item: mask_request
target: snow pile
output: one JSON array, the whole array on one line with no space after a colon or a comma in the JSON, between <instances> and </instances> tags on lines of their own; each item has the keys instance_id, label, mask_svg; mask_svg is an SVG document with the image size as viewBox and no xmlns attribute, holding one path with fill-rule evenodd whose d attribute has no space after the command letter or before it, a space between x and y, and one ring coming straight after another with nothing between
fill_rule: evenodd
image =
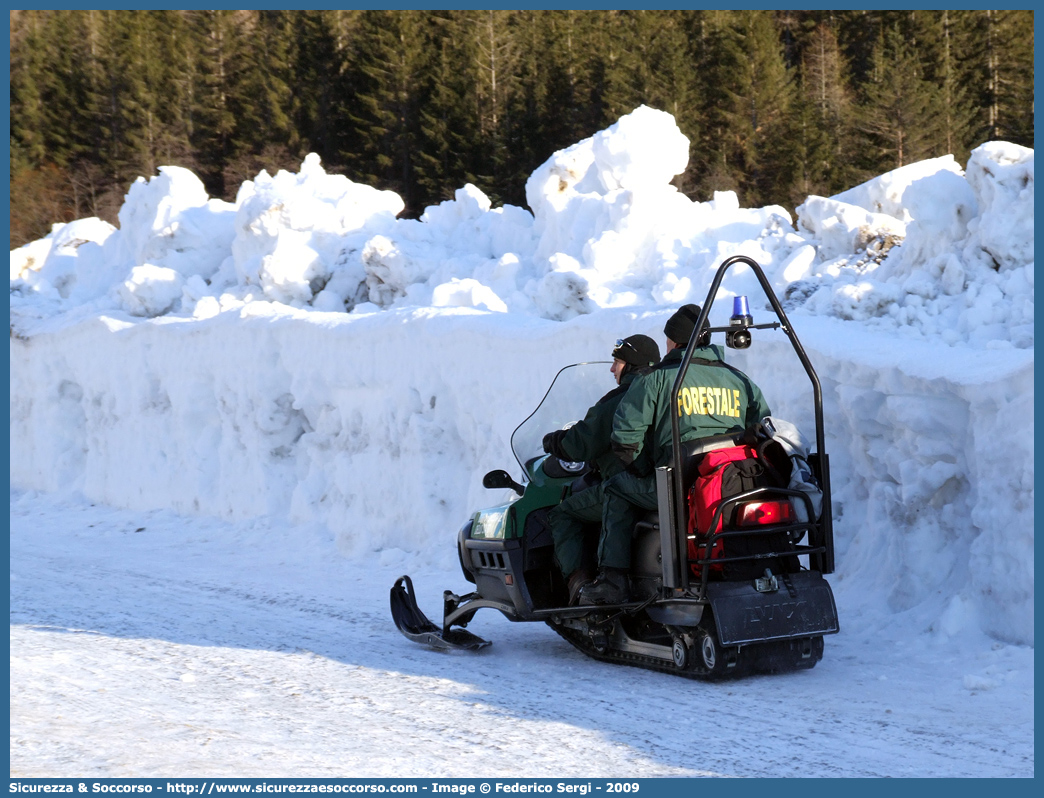
<instances>
[{"instance_id":1,"label":"snow pile","mask_svg":"<svg viewBox=\"0 0 1044 798\"><path fill-rule=\"evenodd\" d=\"M531 212L511 205L493 209L484 193L470 183L417 220L395 219L403 207L400 197L326 173L313 153L296 173L261 174L242 185L234 205L207 198L200 180L183 168L164 167L150 180L139 178L128 193L117 230L95 219L57 226L50 236L11 252L12 310L20 331L30 319L53 316L91 302L94 309L120 309L137 316L208 314L260 300L306 309L365 312L396 307L466 307L562 320L612 307L658 309L701 300L714 269L728 255L745 254L759 262L790 306L954 343L1031 348L1033 343L1033 151L1003 142L986 143L972 152L966 176L950 155L906 166L831 198L811 197L798 208L797 226L783 207L741 209L733 192L717 192L709 202L692 202L668 182L686 167L689 143L669 114L642 106L608 129L555 154L534 172L525 186ZM757 293L756 281L741 269L725 281L726 293Z\"/></svg>"},{"instance_id":2,"label":"snow pile","mask_svg":"<svg viewBox=\"0 0 1044 798\"><path fill-rule=\"evenodd\" d=\"M232 242L230 224L236 212L236 207L222 201L209 199L201 181L187 169L169 166L160 168L160 174L147 182L141 177L131 186L119 216L124 257L138 266L153 265L176 272L184 279L196 275L209 280L221 264Z\"/></svg>"},{"instance_id":3,"label":"snow pile","mask_svg":"<svg viewBox=\"0 0 1044 798\"><path fill-rule=\"evenodd\" d=\"M401 198L325 172L312 154L297 173L265 174L243 184L234 204L208 199L195 175L173 166L130 187L117 230L95 218L70 223L11 253L11 479L16 487L75 492L113 505L237 519L266 516L325 527L359 557L401 548L439 559L453 556L452 536L470 511L492 500L479 484L483 471L510 465L509 433L533 408L558 368L570 362L607 358L613 339L640 331L661 341L664 321L681 302L702 302L715 268L727 255L744 254L763 264L823 381L834 486L839 590L867 608L864 623L881 625L900 612L943 637L976 627L1016 643L1033 640L1033 222L1033 151L995 141L975 149L964 174L951 157L912 164L830 199L811 197L799 208L796 227L783 207L742 209L731 191L694 203L668 184L685 166L689 145L669 114L643 107L594 136L554 155L526 183L528 209L495 207L471 184L414 220L400 220ZM807 379L785 347L765 331L749 353L729 353L763 387L776 415L811 428ZM742 266L728 274L711 323L725 322L733 294L750 294L756 321L766 320L754 273Z\"/></svg>"},{"instance_id":4,"label":"snow pile","mask_svg":"<svg viewBox=\"0 0 1044 798\"><path fill-rule=\"evenodd\" d=\"M965 176L950 155L907 166L829 199L811 196L798 210L799 229L820 243L818 253L822 262L810 268L811 280L792 272L788 293L801 297L810 311L926 335L951 344L965 342L975 346L1033 348L1033 151L1013 144L992 141L973 150Z\"/></svg>"},{"instance_id":5,"label":"snow pile","mask_svg":"<svg viewBox=\"0 0 1044 798\"><path fill-rule=\"evenodd\" d=\"M298 307L313 303L318 309L344 309L345 294L357 287L361 264L358 252L374 232L388 227L403 208L402 199L393 193L355 184L343 176L326 174L314 153L307 157L298 176L282 171L273 178L262 172L255 181L244 183L238 194L230 258L223 260L222 271L210 286L246 288L248 293L238 292L237 299L245 299L259 286L266 299Z\"/></svg>"}]
</instances>

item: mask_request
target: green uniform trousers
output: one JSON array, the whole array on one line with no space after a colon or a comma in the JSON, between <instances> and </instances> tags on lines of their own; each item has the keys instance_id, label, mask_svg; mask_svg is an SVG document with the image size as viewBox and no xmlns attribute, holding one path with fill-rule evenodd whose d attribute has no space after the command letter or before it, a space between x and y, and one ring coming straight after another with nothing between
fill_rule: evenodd
<instances>
[{"instance_id":1,"label":"green uniform trousers","mask_svg":"<svg viewBox=\"0 0 1044 798\"><path fill-rule=\"evenodd\" d=\"M563 576L567 578L576 570L581 567L584 547L585 527L590 524L600 522L603 512L603 481L574 494L572 494L550 512L548 517L554 544L555 556Z\"/></svg>"},{"instance_id":2,"label":"green uniform trousers","mask_svg":"<svg viewBox=\"0 0 1044 798\"><path fill-rule=\"evenodd\" d=\"M631 551L633 530L638 521L649 510L657 510L655 475L640 477L625 471L603 482L602 530L598 548L598 563L601 567L629 569L631 564Z\"/></svg>"}]
</instances>

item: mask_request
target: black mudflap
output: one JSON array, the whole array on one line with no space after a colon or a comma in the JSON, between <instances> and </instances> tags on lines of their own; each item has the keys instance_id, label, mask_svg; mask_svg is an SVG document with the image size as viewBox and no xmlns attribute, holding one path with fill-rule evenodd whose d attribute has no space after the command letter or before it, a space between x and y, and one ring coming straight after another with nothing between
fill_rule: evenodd
<instances>
[{"instance_id":1,"label":"black mudflap","mask_svg":"<svg viewBox=\"0 0 1044 798\"><path fill-rule=\"evenodd\" d=\"M412 582L409 576L404 575L395 581L390 593L390 605L392 616L396 626L403 635L415 642L428 645L439 650L478 650L491 644L485 640L463 629L442 629L430 621L418 607Z\"/></svg>"},{"instance_id":2,"label":"black mudflap","mask_svg":"<svg viewBox=\"0 0 1044 798\"><path fill-rule=\"evenodd\" d=\"M722 646L743 645L767 641L815 637L839 632L836 605L829 585L818 572L799 572L794 574L777 575L771 580L751 580L739 582L710 582L707 593L717 625L719 639ZM761 582L761 592L755 586Z\"/></svg>"}]
</instances>

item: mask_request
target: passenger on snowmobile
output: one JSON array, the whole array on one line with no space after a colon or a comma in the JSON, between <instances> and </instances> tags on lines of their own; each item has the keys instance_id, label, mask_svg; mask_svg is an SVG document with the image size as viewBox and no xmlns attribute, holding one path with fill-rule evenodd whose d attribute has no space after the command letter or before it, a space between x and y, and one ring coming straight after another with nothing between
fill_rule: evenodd
<instances>
[{"instance_id":1,"label":"passenger on snowmobile","mask_svg":"<svg viewBox=\"0 0 1044 798\"><path fill-rule=\"evenodd\" d=\"M584 563L585 525L602 521L603 481L623 470L623 463L611 452L610 437L615 410L634 379L646 373L660 361L659 347L651 337L639 334L618 340L612 352L613 362L611 369L618 387L609 392L587 411L585 418L567 429L559 429L544 435L542 450L566 462L587 462L591 469L579 481L570 495L549 513L548 519L554 544L556 562L568 585L570 605L575 604L580 588L593 578L591 562Z\"/></svg>"},{"instance_id":2,"label":"passenger on snowmobile","mask_svg":"<svg viewBox=\"0 0 1044 798\"><path fill-rule=\"evenodd\" d=\"M620 402L613 419L611 446L622 470L603 484L602 530L598 548L599 577L580 591L579 604L619 604L629 601L628 573L631 565L632 533L642 514L658 508L654 469L672 462L672 436L669 404L677 371L702 309L689 303L678 310L666 323L667 351L662 361L646 375L639 377ZM722 348L711 344L709 333L703 332L677 402L682 442L724 433L740 432L771 413L761 391L744 373L725 363Z\"/></svg>"}]
</instances>

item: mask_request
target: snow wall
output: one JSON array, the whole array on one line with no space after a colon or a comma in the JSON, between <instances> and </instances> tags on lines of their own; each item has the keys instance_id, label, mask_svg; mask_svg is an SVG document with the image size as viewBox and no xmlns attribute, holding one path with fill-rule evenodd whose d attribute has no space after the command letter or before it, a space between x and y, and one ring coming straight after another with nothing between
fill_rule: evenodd
<instances>
[{"instance_id":1,"label":"snow wall","mask_svg":"<svg viewBox=\"0 0 1044 798\"><path fill-rule=\"evenodd\" d=\"M808 198L795 226L783 208L741 209L727 191L708 203L691 203L666 184L684 165L670 116L641 109L601 134L553 156L526 185L533 214L518 208L492 209L472 185L416 221L394 220L397 197L324 173L311 155L299 174L259 175L232 205L202 197L192 174L172 167L131 187L117 231L94 219L57 226L49 237L12 252L11 481L14 488L72 493L117 506L244 519L264 514L333 531L347 556L369 558L397 548L452 563L456 530L474 509L501 499L480 487L481 474L501 466L519 472L507 445L512 429L531 411L560 366L606 358L615 338L643 331L662 343L662 324L682 301L702 302L716 263L731 254L749 254L765 267L823 383L833 481L838 593L949 636L977 630L1011 642L1033 643L1033 552L1032 151L994 142L977 149L965 172L950 159L937 159L883 176L836 198ZM784 337L765 331L749 352L728 354L761 385L775 413L811 430L811 389ZM712 311L712 324L725 323L733 294L749 293L757 321L768 315L749 270L738 269Z\"/></svg>"}]
</instances>

